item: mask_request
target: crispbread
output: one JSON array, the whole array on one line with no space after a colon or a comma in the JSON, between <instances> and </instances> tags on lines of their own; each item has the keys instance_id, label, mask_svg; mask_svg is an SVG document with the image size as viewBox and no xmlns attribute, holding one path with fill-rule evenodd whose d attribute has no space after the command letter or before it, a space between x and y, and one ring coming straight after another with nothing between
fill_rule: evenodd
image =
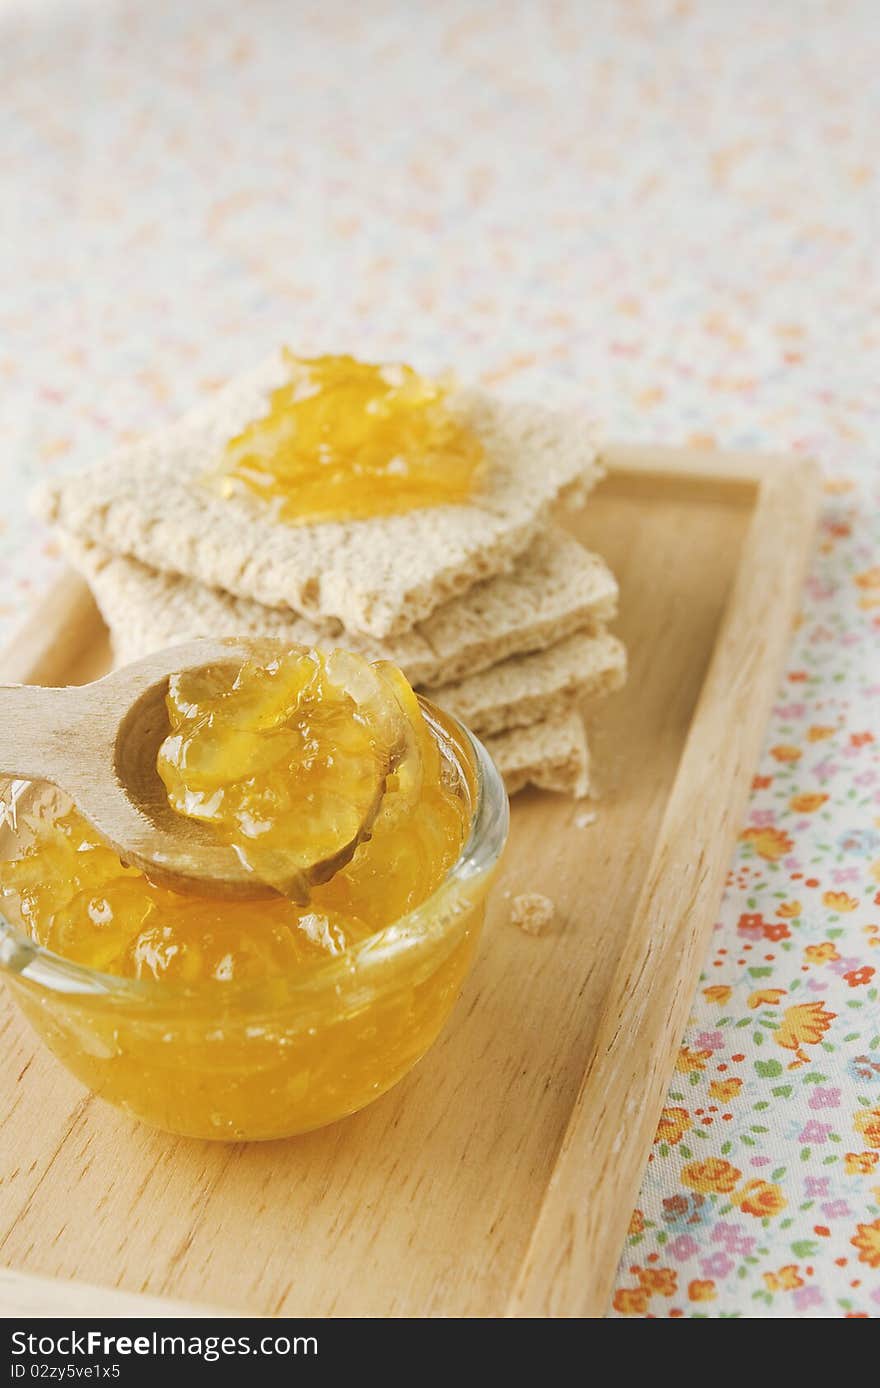
<instances>
[{"instance_id":1,"label":"crispbread","mask_svg":"<svg viewBox=\"0 0 880 1388\"><path fill-rule=\"evenodd\" d=\"M563 792L581 798L589 794L589 754L582 720L574 710L550 719L542 720L523 728L510 730L486 739L486 746L501 773L509 794L513 795L529 784L545 789Z\"/></svg>"},{"instance_id":2,"label":"crispbread","mask_svg":"<svg viewBox=\"0 0 880 1388\"><path fill-rule=\"evenodd\" d=\"M537 719L551 720L564 713L585 697L608 694L621 687L626 677L626 654L622 643L603 628L594 633L576 633L544 651L514 656L482 672L456 683L424 690L426 696L482 737L534 723Z\"/></svg>"},{"instance_id":3,"label":"crispbread","mask_svg":"<svg viewBox=\"0 0 880 1388\"><path fill-rule=\"evenodd\" d=\"M539 893L524 893L515 897L511 904L511 922L529 935L538 936L543 934L553 922L555 914L555 903L551 898Z\"/></svg>"},{"instance_id":4,"label":"crispbread","mask_svg":"<svg viewBox=\"0 0 880 1388\"><path fill-rule=\"evenodd\" d=\"M225 441L265 409L266 393L285 379L285 366L279 352L262 367L234 381L174 425L81 474L44 485L34 499L39 514L67 530L159 569L180 573L276 608L291 608L317 623L381 638L407 630L445 602L493 574L508 571L544 523L555 500L580 501L601 471L585 420L579 415L518 403L503 403L480 390L460 390L450 405L477 432L485 448L487 467L472 504L418 509L405 514L350 522L295 526L274 520L264 501L240 496L224 498L203 479L221 459Z\"/></svg>"},{"instance_id":5,"label":"crispbread","mask_svg":"<svg viewBox=\"0 0 880 1388\"><path fill-rule=\"evenodd\" d=\"M511 574L495 576L441 607L412 630L382 642L345 632L338 640L373 658L386 657L401 666L414 684L445 685L505 659L513 653L543 649L576 631L603 623L616 615L617 585L606 564L556 525L536 537ZM98 605L110 629L117 661L123 664L170 645L199 637L225 634L274 636L311 646L326 641L327 635L306 619L207 587L196 581L156 571L135 560L117 556L92 543L60 532L61 546L92 587Z\"/></svg>"}]
</instances>

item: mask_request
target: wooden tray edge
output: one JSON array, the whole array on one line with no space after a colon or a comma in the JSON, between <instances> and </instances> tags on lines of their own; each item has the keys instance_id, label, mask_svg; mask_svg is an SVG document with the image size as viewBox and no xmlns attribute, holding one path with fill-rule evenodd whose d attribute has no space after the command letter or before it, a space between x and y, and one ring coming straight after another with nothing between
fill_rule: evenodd
<instances>
[{"instance_id":1,"label":"wooden tray edge","mask_svg":"<svg viewBox=\"0 0 880 1388\"><path fill-rule=\"evenodd\" d=\"M109 1319L150 1317L157 1319L182 1318L213 1318L232 1319L250 1317L253 1313L224 1310L210 1306L162 1298L70 1280L44 1277L0 1267L0 1319L68 1318L95 1317Z\"/></svg>"},{"instance_id":2,"label":"wooden tray edge","mask_svg":"<svg viewBox=\"0 0 880 1388\"><path fill-rule=\"evenodd\" d=\"M814 462L781 457L762 460L755 505L733 586L631 927L599 1024L593 1058L584 1077L507 1311L511 1317L599 1317L605 1314L619 1258L689 1014L748 795L750 777L759 758L767 719L786 657L819 508L820 472ZM643 1039L638 1056L628 1056L624 1038L636 1028ZM601 1184L605 1196L600 1210L588 1195ZM602 1144L615 1155L611 1169L599 1157ZM736 465L732 480L745 480Z\"/></svg>"},{"instance_id":3,"label":"wooden tray edge","mask_svg":"<svg viewBox=\"0 0 880 1388\"><path fill-rule=\"evenodd\" d=\"M83 635L97 634L104 625L89 587L83 578L71 568L65 568L17 630L0 654L0 679L5 683L26 683L50 685L61 682L83 644Z\"/></svg>"}]
</instances>

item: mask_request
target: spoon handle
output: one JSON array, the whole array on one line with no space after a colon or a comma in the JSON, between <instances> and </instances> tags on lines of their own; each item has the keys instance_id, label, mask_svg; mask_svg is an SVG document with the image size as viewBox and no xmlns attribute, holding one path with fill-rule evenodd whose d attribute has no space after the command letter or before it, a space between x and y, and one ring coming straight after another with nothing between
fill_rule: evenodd
<instances>
[{"instance_id":1,"label":"spoon handle","mask_svg":"<svg viewBox=\"0 0 880 1388\"><path fill-rule=\"evenodd\" d=\"M0 775L23 779L44 780L71 790L87 772L91 748L87 745L85 703L81 687L52 688L24 685L0 686Z\"/></svg>"}]
</instances>

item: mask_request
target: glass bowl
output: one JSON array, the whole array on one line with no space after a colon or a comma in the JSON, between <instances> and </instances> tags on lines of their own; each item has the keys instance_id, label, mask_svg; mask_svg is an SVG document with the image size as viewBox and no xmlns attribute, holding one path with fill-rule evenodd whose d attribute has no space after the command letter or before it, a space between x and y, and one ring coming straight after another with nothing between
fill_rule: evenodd
<instances>
[{"instance_id":1,"label":"glass bowl","mask_svg":"<svg viewBox=\"0 0 880 1388\"><path fill-rule=\"evenodd\" d=\"M508 832L508 802L501 778L484 747L458 722L421 699L423 710L443 753L446 768L471 809L471 831L460 856L434 893L419 907L337 957L321 961L294 978L279 976L257 983L213 983L197 986L117 977L74 963L37 945L0 913L0 970L22 1011L56 1057L98 1096L152 1126L183 1136L230 1141L279 1139L320 1127L362 1108L397 1083L429 1049L448 1018L474 955L490 883ZM25 811L38 795L56 791L33 783L0 783L0 803ZM0 858L13 856L0 842Z\"/></svg>"}]
</instances>

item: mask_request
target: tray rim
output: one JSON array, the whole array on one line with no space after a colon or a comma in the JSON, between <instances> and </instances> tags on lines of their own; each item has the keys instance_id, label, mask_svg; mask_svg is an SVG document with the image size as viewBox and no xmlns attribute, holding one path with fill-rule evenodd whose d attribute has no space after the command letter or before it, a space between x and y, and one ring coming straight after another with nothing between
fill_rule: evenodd
<instances>
[{"instance_id":1,"label":"tray rim","mask_svg":"<svg viewBox=\"0 0 880 1388\"><path fill-rule=\"evenodd\" d=\"M710 488L720 502L750 506L751 514L734 578L655 841L649 866L597 1027L595 1044L552 1169L505 1313L511 1318L596 1318L605 1314L619 1257L687 1021L773 699L787 651L819 509L822 475L812 458L781 454L637 444L609 444L601 450L612 486L639 490L648 480L665 486ZM84 646L83 634L105 630L85 580L66 568L0 654L0 677L4 682L49 684L60 679ZM76 1279L46 1278L0 1265L0 1316L90 1315L240 1317L242 1312L89 1284ZM612 1171L616 1192L610 1214L596 1210L584 1194L589 1166L603 1140L607 1146L624 1119L630 1130ZM638 1016L639 1025L656 1033L649 1064L628 1053L623 1039ZM683 834L685 813L699 818L702 843L714 843L708 862L700 852L693 883L688 883L689 858L698 851ZM672 1005L651 1009L651 992L666 997L657 977L667 984ZM710 787L702 766L714 747L720 747ZM735 711L739 736L727 743L719 736ZM625 1094L624 1111L612 1113L605 1099L610 1092ZM748 704L742 705L743 670L749 675ZM775 596L769 608L764 598L768 587Z\"/></svg>"},{"instance_id":2,"label":"tray rim","mask_svg":"<svg viewBox=\"0 0 880 1388\"><path fill-rule=\"evenodd\" d=\"M728 599L664 812L646 876L598 1025L591 1059L570 1116L506 1313L508 1317L544 1318L597 1317L606 1312L618 1261L694 997L772 703L787 654L819 509L821 474L813 459L759 454L716 455L718 464L708 475L699 466L708 455L675 449L652 469L642 449L616 449L610 466L622 474L705 480L748 489L754 504ZM626 1124L629 1138L611 1172L618 1191L609 1215L599 1213L582 1192L591 1188L588 1174L605 1132ZM630 1056L623 1040L628 1024L636 1023L661 1052L652 1068L653 1047ZM701 824L700 844L713 844L711 857L685 843L688 816ZM711 785L703 767L714 746L719 748ZM738 737L725 742L721 734L737 713ZM611 1114L607 1096L624 1097L623 1113ZM668 1008L651 1007L651 992L672 1002ZM742 704L743 671L750 679L748 704ZM691 856L697 857L693 884L688 883ZM603 1171L603 1191L608 1202L609 1171ZM775 595L768 611L764 596L767 589Z\"/></svg>"}]
</instances>

